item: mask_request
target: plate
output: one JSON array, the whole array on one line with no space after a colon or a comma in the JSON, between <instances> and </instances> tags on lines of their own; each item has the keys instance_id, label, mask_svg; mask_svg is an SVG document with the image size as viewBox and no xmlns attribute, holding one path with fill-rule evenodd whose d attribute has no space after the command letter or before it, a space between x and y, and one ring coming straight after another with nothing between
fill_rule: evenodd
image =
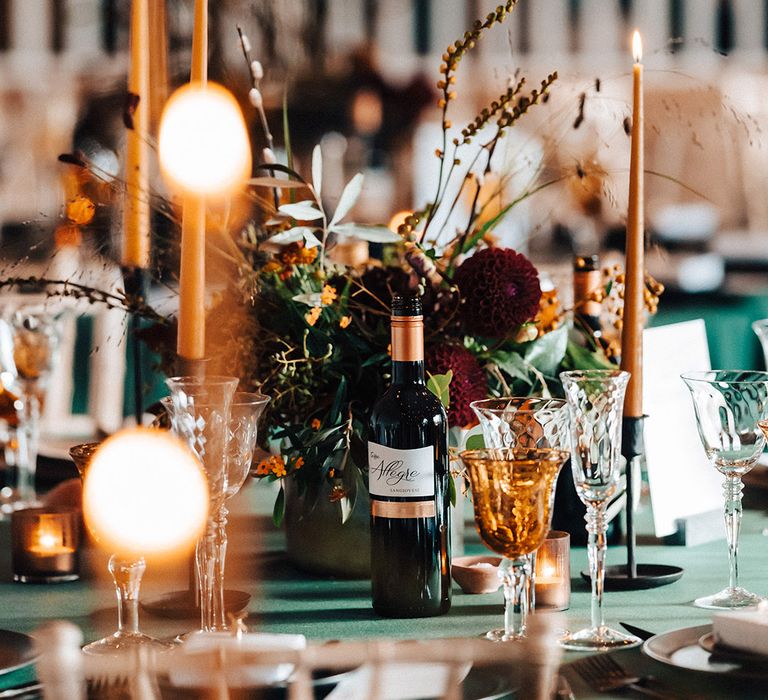
<instances>
[{"instance_id":1,"label":"plate","mask_svg":"<svg viewBox=\"0 0 768 700\"><path fill-rule=\"evenodd\" d=\"M721 655L711 653L700 645L699 640L712 632L712 624L684 628L657 635L647 640L642 647L644 653L651 658L667 665L690 670L740 678L751 678L768 679L768 667L763 667L730 657L726 659Z\"/></svg>"},{"instance_id":2,"label":"plate","mask_svg":"<svg viewBox=\"0 0 768 700\"><path fill-rule=\"evenodd\" d=\"M32 638L24 634L7 630L0 630L0 674L4 674L16 670L33 662L35 658Z\"/></svg>"},{"instance_id":3,"label":"plate","mask_svg":"<svg viewBox=\"0 0 768 700\"><path fill-rule=\"evenodd\" d=\"M768 660L768 656L742 650L722 644L718 644L715 633L711 632L701 637L698 642L703 649L713 655L719 660L734 661L744 664L765 664Z\"/></svg>"}]
</instances>

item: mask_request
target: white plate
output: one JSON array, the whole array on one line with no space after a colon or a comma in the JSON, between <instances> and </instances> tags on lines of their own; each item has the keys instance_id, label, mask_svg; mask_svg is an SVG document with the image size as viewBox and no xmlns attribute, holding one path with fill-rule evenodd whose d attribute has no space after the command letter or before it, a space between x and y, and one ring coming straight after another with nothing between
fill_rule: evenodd
<instances>
[{"instance_id":1,"label":"white plate","mask_svg":"<svg viewBox=\"0 0 768 700\"><path fill-rule=\"evenodd\" d=\"M644 653L651 658L664 664L684 669L735 677L768 679L768 668L740 663L732 660L712 660L712 655L699 645L699 639L712 631L712 625L708 624L680 629L656 635L645 642L642 648Z\"/></svg>"}]
</instances>

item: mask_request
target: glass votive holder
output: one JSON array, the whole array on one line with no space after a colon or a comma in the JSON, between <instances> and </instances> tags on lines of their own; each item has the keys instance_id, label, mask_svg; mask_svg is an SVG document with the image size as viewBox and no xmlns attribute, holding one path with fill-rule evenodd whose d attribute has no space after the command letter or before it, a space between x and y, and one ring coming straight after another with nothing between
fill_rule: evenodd
<instances>
[{"instance_id":1,"label":"glass votive holder","mask_svg":"<svg viewBox=\"0 0 768 700\"><path fill-rule=\"evenodd\" d=\"M554 530L549 532L546 540L536 553L535 582L535 609L565 610L569 607L571 586L570 577L570 533Z\"/></svg>"},{"instance_id":2,"label":"glass votive holder","mask_svg":"<svg viewBox=\"0 0 768 700\"><path fill-rule=\"evenodd\" d=\"M13 579L18 582L43 583L72 581L79 578L78 551L80 536L80 510L64 505L16 510L11 516L12 550L12 563Z\"/></svg>"}]
</instances>

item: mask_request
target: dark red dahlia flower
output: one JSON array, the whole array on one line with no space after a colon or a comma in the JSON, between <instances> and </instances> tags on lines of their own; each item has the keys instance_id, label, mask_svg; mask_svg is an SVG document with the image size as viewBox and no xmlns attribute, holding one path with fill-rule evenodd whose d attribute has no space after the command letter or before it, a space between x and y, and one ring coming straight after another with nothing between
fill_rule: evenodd
<instances>
[{"instance_id":1,"label":"dark red dahlia flower","mask_svg":"<svg viewBox=\"0 0 768 700\"><path fill-rule=\"evenodd\" d=\"M511 333L522 324L533 319L538 311L541 292L538 273L534 265L523 255L511 249L492 247L477 252L462 263L456 271L454 281L458 287L462 297L461 315L469 333L492 338L501 338Z\"/></svg>"},{"instance_id":2,"label":"dark red dahlia flower","mask_svg":"<svg viewBox=\"0 0 768 700\"><path fill-rule=\"evenodd\" d=\"M476 418L469 405L473 401L487 398L488 391L485 373L472 353L461 345L446 343L427 347L426 367L429 374L444 374L452 370L453 376L450 386L450 404L448 411L449 425L463 427L475 423Z\"/></svg>"}]
</instances>

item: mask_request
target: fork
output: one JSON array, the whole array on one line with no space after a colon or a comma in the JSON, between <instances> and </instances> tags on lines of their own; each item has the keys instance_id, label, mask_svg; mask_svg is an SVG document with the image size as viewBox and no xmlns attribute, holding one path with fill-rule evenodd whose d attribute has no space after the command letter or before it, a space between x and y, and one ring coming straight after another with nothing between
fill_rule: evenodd
<instances>
[{"instance_id":1,"label":"fork","mask_svg":"<svg viewBox=\"0 0 768 700\"><path fill-rule=\"evenodd\" d=\"M583 679L597 692L608 692L627 688L647 696L665 700L669 700L674 695L653 690L641 683L651 678L650 676L641 677L629 675L613 658L604 654L599 654L574 661L572 666Z\"/></svg>"}]
</instances>

